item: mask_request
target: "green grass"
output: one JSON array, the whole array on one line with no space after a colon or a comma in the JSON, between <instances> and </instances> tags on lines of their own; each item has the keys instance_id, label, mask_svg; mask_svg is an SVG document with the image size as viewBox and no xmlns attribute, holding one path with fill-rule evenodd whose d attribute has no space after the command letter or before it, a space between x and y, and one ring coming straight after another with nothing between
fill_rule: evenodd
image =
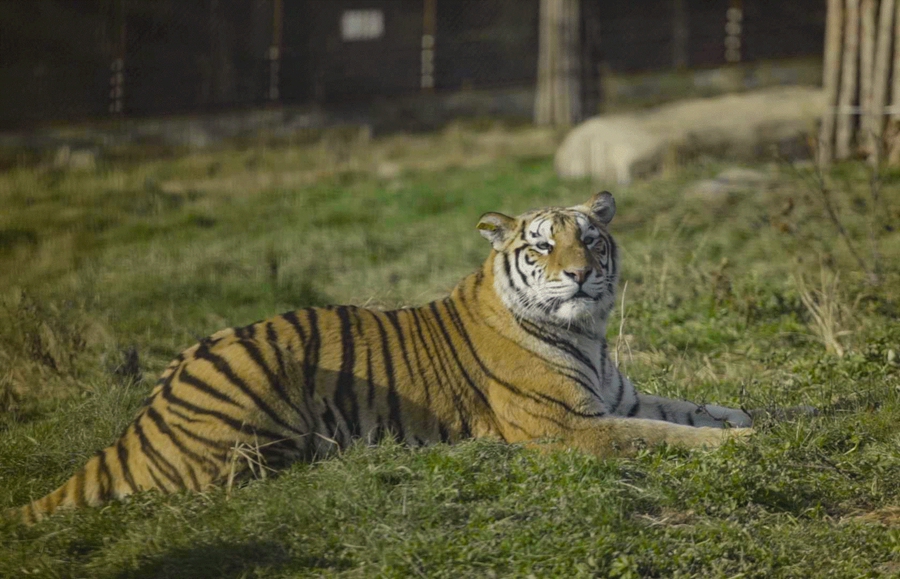
<instances>
[{"instance_id":1,"label":"green grass","mask_svg":"<svg viewBox=\"0 0 900 579\"><path fill-rule=\"evenodd\" d=\"M701 161L615 191L619 210L612 227L622 247L625 321L615 314L609 337L626 371L645 392L748 407L814 405L831 411L784 422L764 418L753 440L712 451L650 450L631 460L602 460L572 452L542 453L489 441L411 450L393 444L353 448L334 459L294 466L277 476L199 495L144 494L100 509L61 514L30 529L0 521L0 577L47 577L539 576L855 577L900 574L900 516L889 516L900 503L900 307L900 234L884 225L900 225L900 179L885 175L881 205L874 211L864 170L851 164L834 170L832 198L855 246L870 268L872 238L878 243L881 284L872 285L823 211L822 199L803 171L759 165L771 181L706 200L684 195L692 182L717 175L723 165ZM0 176L0 507L16 506L52 490L128 423L157 373L179 350L212 331L311 304L351 303L382 307L418 304L442 295L483 260L489 248L473 227L483 211L519 212L542 205L578 203L595 191L591 183L558 181L545 147L485 156L476 136L451 133L411 141L388 140L330 153L314 146L234 150L144 161L111 157L90 172L65 172L39 166L12 168ZM812 295L818 305L832 304L843 358L827 351L799 288L816 289L838 272L836 291Z\"/></svg>"}]
</instances>

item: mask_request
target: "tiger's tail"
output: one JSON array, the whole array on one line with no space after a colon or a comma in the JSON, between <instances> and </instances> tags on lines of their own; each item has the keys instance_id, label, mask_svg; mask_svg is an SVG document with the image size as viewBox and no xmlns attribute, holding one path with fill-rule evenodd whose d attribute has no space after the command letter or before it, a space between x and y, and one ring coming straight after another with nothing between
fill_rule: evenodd
<instances>
[{"instance_id":1,"label":"tiger's tail","mask_svg":"<svg viewBox=\"0 0 900 579\"><path fill-rule=\"evenodd\" d=\"M122 498L135 492L149 488L161 488L160 485L147 485L145 481L136 481L133 473L139 470L147 472L143 464L147 462L147 458L143 453L129 452L127 442L123 436L112 445L95 453L82 468L58 488L45 496L26 505L7 511L8 518L31 525L59 510L102 505L113 499Z\"/></svg>"}]
</instances>

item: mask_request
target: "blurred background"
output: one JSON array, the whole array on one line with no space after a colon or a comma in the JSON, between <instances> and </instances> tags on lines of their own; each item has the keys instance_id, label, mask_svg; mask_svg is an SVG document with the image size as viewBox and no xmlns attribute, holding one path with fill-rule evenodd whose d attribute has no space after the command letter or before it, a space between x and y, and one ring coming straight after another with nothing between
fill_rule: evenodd
<instances>
[{"instance_id":1,"label":"blurred background","mask_svg":"<svg viewBox=\"0 0 900 579\"><path fill-rule=\"evenodd\" d=\"M0 86L0 130L28 129L52 121L76 121L242 111L284 106L300 117L291 122L312 126L336 122L364 122L380 130L432 128L460 116L496 116L515 119L533 119L540 58L546 58L570 85L571 110L566 121L575 122L598 113L654 104L672 99L786 84L820 83L826 7L822 0L645 0L625 3L600 0L542 0L504 0L5 0L0 3Z\"/></svg>"}]
</instances>

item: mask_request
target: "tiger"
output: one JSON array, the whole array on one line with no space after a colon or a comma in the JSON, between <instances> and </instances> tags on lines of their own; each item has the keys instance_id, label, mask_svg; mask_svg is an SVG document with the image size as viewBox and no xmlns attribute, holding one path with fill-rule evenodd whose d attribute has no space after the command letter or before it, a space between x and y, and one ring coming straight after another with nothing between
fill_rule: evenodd
<instances>
[{"instance_id":1,"label":"tiger","mask_svg":"<svg viewBox=\"0 0 900 579\"><path fill-rule=\"evenodd\" d=\"M489 255L480 268L463 279L447 297L422 306L386 311L350 306L312 307L284 313L259 322L214 333L178 354L162 373L136 417L111 445L97 452L62 487L9 513L29 525L61 509L96 506L142 491L201 491L252 468L235 454L251 447L271 470L298 461L322 458L357 441L370 445L389 437L412 447L486 437L545 448L571 448L605 457L634 455L639 449L663 443L688 448L711 447L752 434L752 419L744 410L641 394L611 361L605 336L607 322L614 308L620 268L617 245L608 228L617 210L613 195L604 191L573 207L546 207L511 217L494 211L481 216L476 228L491 244Z\"/></svg>"}]
</instances>

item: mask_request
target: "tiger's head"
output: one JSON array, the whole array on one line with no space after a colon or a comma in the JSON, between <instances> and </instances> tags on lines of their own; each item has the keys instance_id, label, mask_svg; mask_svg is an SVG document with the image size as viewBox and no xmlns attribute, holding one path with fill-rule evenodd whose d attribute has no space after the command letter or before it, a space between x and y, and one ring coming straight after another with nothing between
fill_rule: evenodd
<instances>
[{"instance_id":1,"label":"tiger's head","mask_svg":"<svg viewBox=\"0 0 900 579\"><path fill-rule=\"evenodd\" d=\"M481 234L491 242L495 290L514 315L541 324L549 324L586 331L602 331L609 313L613 309L618 272L616 245L607 228L616 211L614 197L606 191L595 194L586 204L569 207L552 207L529 211L515 218L494 212L483 214L477 226Z\"/></svg>"}]
</instances>

